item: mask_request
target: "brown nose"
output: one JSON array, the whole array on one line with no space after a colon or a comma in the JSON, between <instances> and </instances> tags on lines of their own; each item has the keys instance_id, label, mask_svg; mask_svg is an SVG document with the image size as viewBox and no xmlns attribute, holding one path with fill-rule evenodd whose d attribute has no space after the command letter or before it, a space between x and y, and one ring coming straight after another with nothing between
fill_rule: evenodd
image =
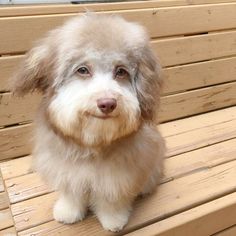
<instances>
[{"instance_id":1,"label":"brown nose","mask_svg":"<svg viewBox=\"0 0 236 236\"><path fill-rule=\"evenodd\" d=\"M102 98L97 100L97 105L100 110L105 114L111 113L116 107L117 106L117 102L116 99L110 98Z\"/></svg>"}]
</instances>

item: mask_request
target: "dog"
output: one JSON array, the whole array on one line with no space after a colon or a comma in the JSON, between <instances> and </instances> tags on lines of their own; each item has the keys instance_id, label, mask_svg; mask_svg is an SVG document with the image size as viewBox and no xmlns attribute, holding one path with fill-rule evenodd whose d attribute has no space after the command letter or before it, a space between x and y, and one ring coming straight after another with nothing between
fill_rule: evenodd
<instances>
[{"instance_id":1,"label":"dog","mask_svg":"<svg viewBox=\"0 0 236 236\"><path fill-rule=\"evenodd\" d=\"M148 34L142 26L133 22L129 22L117 15L100 15L93 13L87 13L82 16L77 16L71 19L63 25L51 31L28 52L13 80L13 93L20 96L35 90L43 94L42 100L36 118L35 144L33 154L35 168L41 175L54 189L59 191L59 198L55 204L53 212L55 220L68 224L84 219L89 208L94 212L104 229L116 232L122 230L127 223L132 209L132 204L137 196L147 194L154 191L159 181L163 171L163 162L165 150L165 143L156 126L157 122L162 81L160 74L161 69L159 63L150 46Z\"/></svg>"}]
</instances>

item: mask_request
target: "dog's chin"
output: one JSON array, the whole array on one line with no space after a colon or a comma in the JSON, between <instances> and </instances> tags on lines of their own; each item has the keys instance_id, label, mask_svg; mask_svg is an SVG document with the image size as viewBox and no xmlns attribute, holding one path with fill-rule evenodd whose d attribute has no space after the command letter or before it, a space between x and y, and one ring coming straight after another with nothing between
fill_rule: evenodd
<instances>
[{"instance_id":1,"label":"dog's chin","mask_svg":"<svg viewBox=\"0 0 236 236\"><path fill-rule=\"evenodd\" d=\"M118 117L118 115L110 115L104 114L100 115L94 114L90 114L88 115L92 118L104 120L113 119Z\"/></svg>"},{"instance_id":2,"label":"dog's chin","mask_svg":"<svg viewBox=\"0 0 236 236\"><path fill-rule=\"evenodd\" d=\"M114 141L121 138L126 136L136 131L140 124L140 119L132 119L132 122L127 116L127 119L118 115L93 115L95 114L85 117L82 122L83 126L81 132L80 139L81 143L85 146L95 147L100 146L105 146L110 144Z\"/></svg>"},{"instance_id":3,"label":"dog's chin","mask_svg":"<svg viewBox=\"0 0 236 236\"><path fill-rule=\"evenodd\" d=\"M85 115L79 116L79 118L70 122L60 121L51 116L48 120L56 134L57 134L66 140L70 140L82 146L87 147L99 147L106 146L117 140L121 138L129 135L134 132L138 130L141 120L139 115L133 116L123 117L119 115L92 114L91 114L87 114Z\"/></svg>"}]
</instances>

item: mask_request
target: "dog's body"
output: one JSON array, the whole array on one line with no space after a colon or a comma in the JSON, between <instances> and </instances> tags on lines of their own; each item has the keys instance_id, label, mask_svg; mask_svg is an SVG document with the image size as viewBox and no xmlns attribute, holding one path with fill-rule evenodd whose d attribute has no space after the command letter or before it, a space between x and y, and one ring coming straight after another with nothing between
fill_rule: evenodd
<instances>
[{"instance_id":1,"label":"dog's body","mask_svg":"<svg viewBox=\"0 0 236 236\"><path fill-rule=\"evenodd\" d=\"M164 143L155 125L159 103L160 83L158 64L150 48L147 35L141 26L127 22L116 16L100 16L89 14L83 17L73 19L63 26L55 30L37 46L29 52L24 63L15 80L15 93L22 94L37 89L44 93L44 97L38 114L34 155L36 168L52 187L60 191L61 195L54 208L54 216L56 220L66 223L73 223L85 217L88 206L94 211L105 229L116 231L121 230L128 220L132 203L137 195L151 192L155 189L163 169Z\"/></svg>"}]
</instances>

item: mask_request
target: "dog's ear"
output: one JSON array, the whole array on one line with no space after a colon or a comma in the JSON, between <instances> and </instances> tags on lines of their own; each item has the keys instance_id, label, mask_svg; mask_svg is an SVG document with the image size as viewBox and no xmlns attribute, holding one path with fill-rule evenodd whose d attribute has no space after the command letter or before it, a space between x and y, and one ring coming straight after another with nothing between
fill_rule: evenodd
<instances>
[{"instance_id":1,"label":"dog's ear","mask_svg":"<svg viewBox=\"0 0 236 236\"><path fill-rule=\"evenodd\" d=\"M161 72L161 67L157 59L149 45L147 45L144 49L141 56L136 77L136 88L137 94L141 109L142 118L145 120L157 121L157 115L159 107L160 99L160 94L162 85Z\"/></svg>"},{"instance_id":2,"label":"dog's ear","mask_svg":"<svg viewBox=\"0 0 236 236\"><path fill-rule=\"evenodd\" d=\"M51 42L49 38L44 38L46 39L41 40L38 44L27 53L26 53L25 57L21 63L13 78L11 79L10 84L10 88L12 89L13 93L19 96L23 96L27 93L32 92L36 90L43 92L47 89L52 81L52 72L55 59L55 51Z\"/></svg>"}]
</instances>

